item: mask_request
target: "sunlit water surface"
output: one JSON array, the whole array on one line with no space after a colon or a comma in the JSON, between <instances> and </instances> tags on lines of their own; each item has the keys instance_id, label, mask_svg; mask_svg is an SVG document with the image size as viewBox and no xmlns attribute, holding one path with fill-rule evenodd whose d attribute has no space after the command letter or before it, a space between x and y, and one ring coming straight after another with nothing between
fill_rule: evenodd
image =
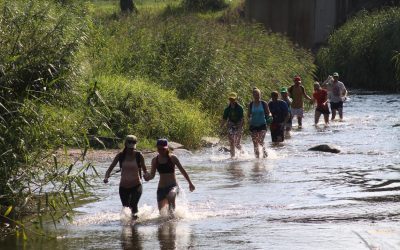
<instances>
[{"instance_id":1,"label":"sunlit water surface","mask_svg":"<svg viewBox=\"0 0 400 250\"><path fill-rule=\"evenodd\" d=\"M195 192L189 193L187 183L181 175L177 173L181 191L177 204L176 219L169 219L159 215L156 202L157 179L144 184L144 191L139 204L139 220L134 226L126 225L118 193L119 175L112 177L110 183L106 185L99 180L94 190L99 200L79 207L72 223L58 226L60 235L56 240L39 240L24 245L28 249L223 249L400 249L400 127L393 126L400 123L400 100L398 95L352 95L351 101L345 103L345 122L334 122L327 128L313 126L313 112L307 113L302 130L293 129L291 138L279 147L271 147L269 133L267 137L269 158L261 160L255 160L249 138L243 142L247 152L236 159L229 159L229 153L219 152L217 148L203 150L192 155L182 152L178 155L196 187ZM311 146L328 143L340 146L341 154L336 154L308 151ZM108 166L109 162L97 164L102 175ZM4 248L14 249L15 241L5 243Z\"/></svg>"}]
</instances>

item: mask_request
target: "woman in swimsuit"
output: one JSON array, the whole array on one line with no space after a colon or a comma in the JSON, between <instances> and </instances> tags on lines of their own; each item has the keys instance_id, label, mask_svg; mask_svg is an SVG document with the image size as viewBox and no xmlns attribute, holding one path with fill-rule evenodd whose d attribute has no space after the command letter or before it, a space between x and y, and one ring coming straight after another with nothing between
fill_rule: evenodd
<instances>
[{"instance_id":1,"label":"woman in swimsuit","mask_svg":"<svg viewBox=\"0 0 400 250\"><path fill-rule=\"evenodd\" d=\"M108 179L110 176L111 172L118 162L120 166L121 170L121 176L119 188L119 193L122 204L124 207L128 207L132 210L133 219L137 219L138 203L142 193L141 176L141 170L142 168L145 176L148 175L143 155L140 152L136 151L136 146L137 140L136 136L132 135L128 135L125 140L125 147L123 151L117 154L113 161L106 172L104 180L104 183L108 183Z\"/></svg>"},{"instance_id":2,"label":"woman in swimsuit","mask_svg":"<svg viewBox=\"0 0 400 250\"><path fill-rule=\"evenodd\" d=\"M175 166L177 166L181 173L189 183L189 189L191 192L195 190L195 187L192 183L187 173L176 156L170 153L168 147L168 141L165 139L157 139L157 147L158 155L152 159L152 163L151 172L149 175L145 175L145 180L148 181L154 178L157 170L159 172L160 178L157 191L157 198L158 206L160 213L164 208L168 206L168 210L171 215L175 208L175 199L179 189L176 178L175 173Z\"/></svg>"}]
</instances>

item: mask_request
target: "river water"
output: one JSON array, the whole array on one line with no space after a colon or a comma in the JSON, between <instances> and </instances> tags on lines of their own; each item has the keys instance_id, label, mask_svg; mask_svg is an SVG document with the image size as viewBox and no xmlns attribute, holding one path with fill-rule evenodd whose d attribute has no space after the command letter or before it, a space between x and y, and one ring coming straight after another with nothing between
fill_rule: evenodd
<instances>
[{"instance_id":1,"label":"river water","mask_svg":"<svg viewBox=\"0 0 400 250\"><path fill-rule=\"evenodd\" d=\"M291 138L280 147L271 147L269 133L267 137L269 158L260 160L255 159L252 152L252 145L249 139L244 140L244 146L248 153L232 160L228 153L220 152L215 148L203 150L192 155L184 152L177 153L196 187L195 192L189 193L187 183L178 172L178 180L182 189L177 201L176 219L170 219L159 216L156 201L157 178L143 185L144 191L139 204L139 221L133 226L125 225L121 218L121 206L118 194L119 175L113 176L107 186L100 181L95 184L97 200L77 208L73 222L58 226L59 238L51 240L44 239L26 243L25 247L14 241L3 244L4 249L24 248L29 249L320 249L400 249L400 127L393 126L400 123L400 95L353 94L350 101L344 104L344 122L334 122L327 128L313 126L313 112L306 113L302 130L293 129ZM306 150L313 146L328 143L340 146L341 153L337 154L310 151ZM97 163L99 171L103 174L110 162Z\"/></svg>"}]
</instances>

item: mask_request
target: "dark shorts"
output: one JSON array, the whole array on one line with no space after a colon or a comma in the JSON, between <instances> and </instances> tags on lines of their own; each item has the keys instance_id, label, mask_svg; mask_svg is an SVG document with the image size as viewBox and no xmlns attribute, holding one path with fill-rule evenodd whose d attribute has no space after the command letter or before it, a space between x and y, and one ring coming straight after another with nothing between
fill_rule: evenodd
<instances>
[{"instance_id":1,"label":"dark shorts","mask_svg":"<svg viewBox=\"0 0 400 250\"><path fill-rule=\"evenodd\" d=\"M336 110L338 109L342 109L343 107L343 102L336 102L338 103L334 102L330 102L330 104L331 110L336 109Z\"/></svg>"},{"instance_id":2,"label":"dark shorts","mask_svg":"<svg viewBox=\"0 0 400 250\"><path fill-rule=\"evenodd\" d=\"M317 107L316 110L317 111L323 114L330 114L330 112L328 108L325 108Z\"/></svg>"},{"instance_id":3,"label":"dark shorts","mask_svg":"<svg viewBox=\"0 0 400 250\"><path fill-rule=\"evenodd\" d=\"M281 123L272 123L270 126L270 127L272 142L280 142L284 141L284 128Z\"/></svg>"},{"instance_id":4,"label":"dark shorts","mask_svg":"<svg viewBox=\"0 0 400 250\"><path fill-rule=\"evenodd\" d=\"M259 126L254 126L250 125L250 131L253 132L259 132L263 130L267 130L266 124Z\"/></svg>"},{"instance_id":5,"label":"dark shorts","mask_svg":"<svg viewBox=\"0 0 400 250\"><path fill-rule=\"evenodd\" d=\"M178 186L176 185L178 184L174 184L166 187L160 188L157 189L157 201L159 202L167 198L168 195L170 191L171 191ZM178 192L179 188L178 190L177 188L177 194Z\"/></svg>"},{"instance_id":6,"label":"dark shorts","mask_svg":"<svg viewBox=\"0 0 400 250\"><path fill-rule=\"evenodd\" d=\"M124 207L128 207L132 210L132 214L136 214L138 211L138 203L140 198L142 194L142 185L140 184L136 186L131 188L129 188L119 187L119 193L122 204Z\"/></svg>"}]
</instances>

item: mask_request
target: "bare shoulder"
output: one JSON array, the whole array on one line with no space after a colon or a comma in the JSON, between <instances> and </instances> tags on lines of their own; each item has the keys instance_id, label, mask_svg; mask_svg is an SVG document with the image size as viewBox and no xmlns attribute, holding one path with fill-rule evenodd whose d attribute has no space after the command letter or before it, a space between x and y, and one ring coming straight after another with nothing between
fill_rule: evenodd
<instances>
[{"instance_id":1,"label":"bare shoulder","mask_svg":"<svg viewBox=\"0 0 400 250\"><path fill-rule=\"evenodd\" d=\"M179 160L177 156L173 154L170 154L170 156L171 160L175 163L179 162Z\"/></svg>"}]
</instances>

